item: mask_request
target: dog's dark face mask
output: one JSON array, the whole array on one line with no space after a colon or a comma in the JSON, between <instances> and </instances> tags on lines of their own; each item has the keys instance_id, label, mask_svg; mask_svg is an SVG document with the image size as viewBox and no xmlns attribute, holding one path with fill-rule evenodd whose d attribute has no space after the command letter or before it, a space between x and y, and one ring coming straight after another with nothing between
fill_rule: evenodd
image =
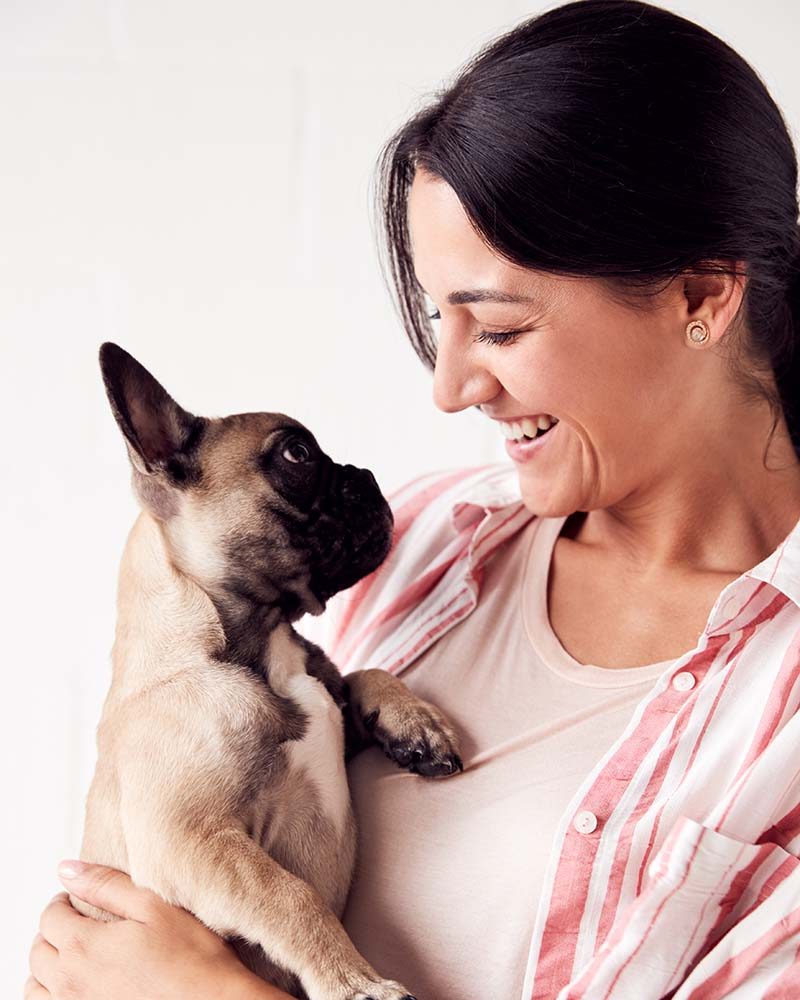
<instances>
[{"instance_id":1,"label":"dog's dark face mask","mask_svg":"<svg viewBox=\"0 0 800 1000\"><path fill-rule=\"evenodd\" d=\"M175 565L198 582L213 598L240 597L258 604L278 605L287 619L295 620L306 612L321 614L328 599L379 567L391 548L393 520L389 506L370 471L334 462L321 450L313 434L295 419L281 413L244 413L221 418L198 417L181 408L137 361L119 347L107 342L100 350L101 370L112 409L129 448L135 493L143 507L160 521Z\"/></svg>"}]
</instances>

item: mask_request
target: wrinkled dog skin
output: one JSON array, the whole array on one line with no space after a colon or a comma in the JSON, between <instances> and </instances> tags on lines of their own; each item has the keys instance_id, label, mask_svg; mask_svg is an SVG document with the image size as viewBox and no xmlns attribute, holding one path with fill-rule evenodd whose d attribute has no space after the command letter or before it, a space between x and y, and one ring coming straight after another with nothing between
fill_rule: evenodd
<instances>
[{"instance_id":1,"label":"wrinkled dog skin","mask_svg":"<svg viewBox=\"0 0 800 1000\"><path fill-rule=\"evenodd\" d=\"M293 996L320 1000L409 1000L409 990L377 973L355 948L340 922L353 871L357 839L344 762L365 745L374 741L401 766L432 778L460 772L457 736L440 711L410 693L400 680L378 669L355 671L344 679L322 650L291 627L304 613L321 614L329 598L377 568L391 549L392 513L370 471L333 462L301 423L283 414L260 412L205 419L185 411L129 353L109 342L99 352L107 396L129 452L134 492L142 508L127 539L120 567L111 683L97 730L97 764L87 803L81 858L128 871L134 882L185 908L233 943L246 966ZM74 908L107 921L115 917L70 896Z\"/></svg>"}]
</instances>

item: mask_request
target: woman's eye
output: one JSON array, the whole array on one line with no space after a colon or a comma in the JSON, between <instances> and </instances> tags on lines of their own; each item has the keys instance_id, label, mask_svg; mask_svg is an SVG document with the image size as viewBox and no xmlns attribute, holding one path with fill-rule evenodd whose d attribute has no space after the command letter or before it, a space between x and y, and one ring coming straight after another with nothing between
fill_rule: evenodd
<instances>
[{"instance_id":1,"label":"woman's eye","mask_svg":"<svg viewBox=\"0 0 800 1000\"><path fill-rule=\"evenodd\" d=\"M498 332L482 331L473 338L476 342L488 342L499 345L511 343L517 339L523 331L512 331ZM429 320L440 320L441 316L438 309L435 309L433 313L428 314Z\"/></svg>"},{"instance_id":2,"label":"woman's eye","mask_svg":"<svg viewBox=\"0 0 800 1000\"><path fill-rule=\"evenodd\" d=\"M292 439L284 448L281 455L288 461L294 463L302 463L308 461L311 456L310 450L305 444L298 440Z\"/></svg>"},{"instance_id":3,"label":"woman's eye","mask_svg":"<svg viewBox=\"0 0 800 1000\"><path fill-rule=\"evenodd\" d=\"M502 345L512 343L520 336L523 331L491 332L487 331L483 331L473 339L477 342L482 342L487 341L494 344Z\"/></svg>"}]
</instances>

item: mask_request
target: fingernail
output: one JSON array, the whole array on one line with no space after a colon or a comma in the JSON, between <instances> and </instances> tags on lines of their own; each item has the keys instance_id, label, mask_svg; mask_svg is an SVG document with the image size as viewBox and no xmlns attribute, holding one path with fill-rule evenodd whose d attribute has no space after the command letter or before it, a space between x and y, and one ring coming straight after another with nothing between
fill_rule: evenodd
<instances>
[{"instance_id":1,"label":"fingernail","mask_svg":"<svg viewBox=\"0 0 800 1000\"><path fill-rule=\"evenodd\" d=\"M73 878L77 877L84 871L86 867L84 863L78 860L65 860L60 863L58 867L58 873L61 877L68 878Z\"/></svg>"}]
</instances>

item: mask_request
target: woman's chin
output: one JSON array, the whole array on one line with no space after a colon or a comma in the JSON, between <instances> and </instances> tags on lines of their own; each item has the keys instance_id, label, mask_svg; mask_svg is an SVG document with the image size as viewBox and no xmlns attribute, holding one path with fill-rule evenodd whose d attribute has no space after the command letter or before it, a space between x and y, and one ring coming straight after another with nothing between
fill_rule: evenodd
<instances>
[{"instance_id":1,"label":"woman's chin","mask_svg":"<svg viewBox=\"0 0 800 1000\"><path fill-rule=\"evenodd\" d=\"M551 486L546 482L536 477L535 473L528 474L525 470L521 468L518 477L520 497L526 508L539 517L559 517L571 515L580 509L577 504L568 499L556 497Z\"/></svg>"}]
</instances>

